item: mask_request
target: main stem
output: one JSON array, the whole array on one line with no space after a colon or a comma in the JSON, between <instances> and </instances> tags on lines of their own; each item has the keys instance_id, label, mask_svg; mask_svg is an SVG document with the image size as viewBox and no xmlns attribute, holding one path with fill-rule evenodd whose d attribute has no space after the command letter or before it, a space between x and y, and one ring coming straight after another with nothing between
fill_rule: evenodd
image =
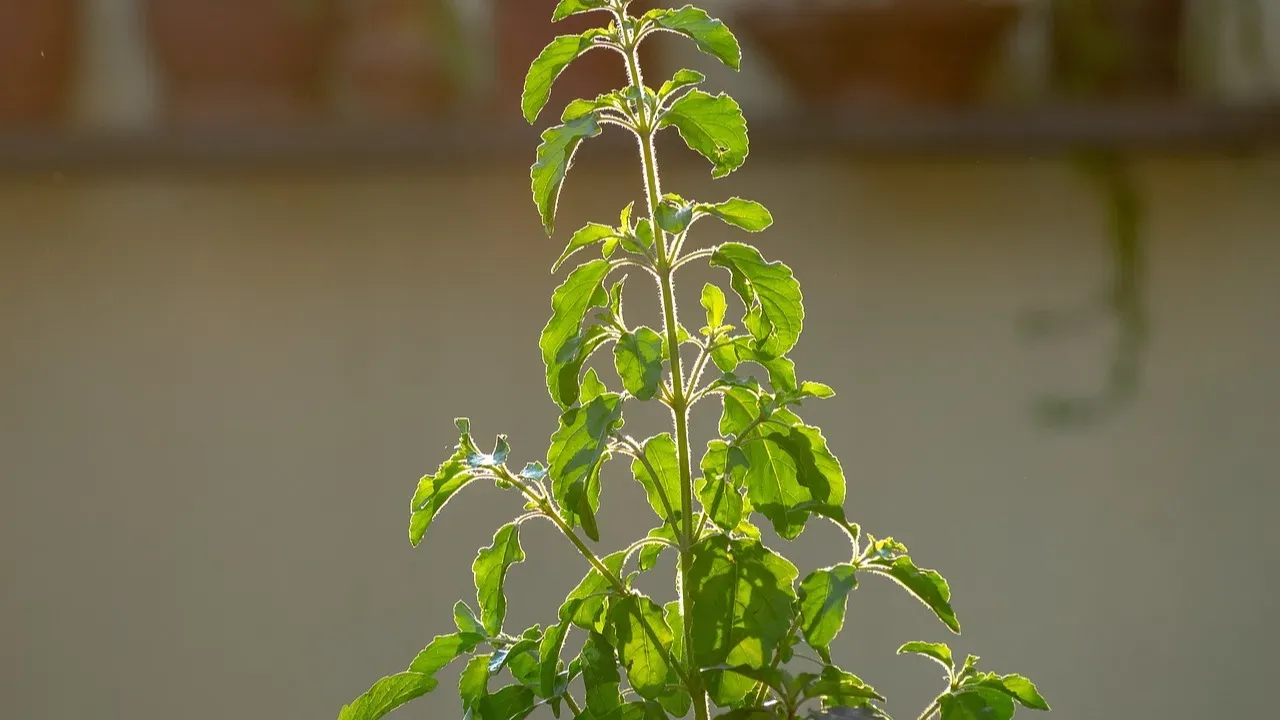
<instances>
[{"instance_id":1,"label":"main stem","mask_svg":"<svg viewBox=\"0 0 1280 720\"><path fill-rule=\"evenodd\" d=\"M677 258L668 255L676 249L667 245L666 235L657 224L657 209L661 196L660 182L653 138L656 131L656 117L641 117L639 138L650 222L658 241L658 283L661 295L664 327L671 372L672 399L671 408L675 423L681 497L681 519L679 571L678 581L683 629L683 659L688 688L692 697L696 720L707 720L709 716L706 693L694 660L693 647L692 598L688 585L693 563L692 549L694 537L693 512L693 493L688 426L689 405L681 367L680 346L677 330L679 326L673 287L673 267ZM644 82L635 47L629 47L626 52L629 77L633 86L644 93Z\"/></svg>"}]
</instances>

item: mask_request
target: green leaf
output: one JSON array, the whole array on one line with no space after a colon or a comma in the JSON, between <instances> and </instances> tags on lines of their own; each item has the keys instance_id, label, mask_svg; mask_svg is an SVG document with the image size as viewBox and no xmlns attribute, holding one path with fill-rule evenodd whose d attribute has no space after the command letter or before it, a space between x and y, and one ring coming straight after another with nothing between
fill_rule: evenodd
<instances>
[{"instance_id":1,"label":"green leaf","mask_svg":"<svg viewBox=\"0 0 1280 720\"><path fill-rule=\"evenodd\" d=\"M661 697L657 700L667 712L678 718L684 718L692 707L692 699L690 695L680 684L679 678L673 667L667 678L667 685L677 687ZM673 639L670 647L671 655L678 659L683 657L683 619L681 615L680 601L676 600L663 605L663 611L666 623L672 632Z\"/></svg>"},{"instance_id":2,"label":"green leaf","mask_svg":"<svg viewBox=\"0 0 1280 720\"><path fill-rule=\"evenodd\" d=\"M715 716L714 720L777 720L778 716L770 710L761 708L747 707L742 708L736 708Z\"/></svg>"},{"instance_id":3,"label":"green leaf","mask_svg":"<svg viewBox=\"0 0 1280 720\"><path fill-rule=\"evenodd\" d=\"M651 543L643 546L638 553L638 567L641 572L646 572L655 567L661 553L670 546L660 543ZM651 538L658 537L674 542L678 541L676 535L670 523L666 523L650 531L646 536Z\"/></svg>"},{"instance_id":4,"label":"green leaf","mask_svg":"<svg viewBox=\"0 0 1280 720\"><path fill-rule=\"evenodd\" d=\"M615 367L627 391L640 400L650 400L657 394L662 377L663 343L661 336L649 327L641 326L633 332L624 333L619 339L614 349Z\"/></svg>"},{"instance_id":5,"label":"green leaf","mask_svg":"<svg viewBox=\"0 0 1280 720\"><path fill-rule=\"evenodd\" d=\"M458 629L461 633L472 634L477 634L486 637L486 631L483 625L468 605L463 601L458 601L453 608L453 613L455 624Z\"/></svg>"},{"instance_id":6,"label":"green leaf","mask_svg":"<svg viewBox=\"0 0 1280 720\"><path fill-rule=\"evenodd\" d=\"M733 531L742 521L744 517L743 500L737 488L724 480L722 476L709 476L700 480L696 489L699 501L710 518L718 527L727 532Z\"/></svg>"},{"instance_id":7,"label":"green leaf","mask_svg":"<svg viewBox=\"0 0 1280 720\"><path fill-rule=\"evenodd\" d=\"M413 672L404 672L380 679L366 692L340 711L338 720L376 720L408 702L432 691L438 686L438 681L429 675Z\"/></svg>"},{"instance_id":8,"label":"green leaf","mask_svg":"<svg viewBox=\"0 0 1280 720\"><path fill-rule=\"evenodd\" d=\"M685 69L681 69L675 73L672 79L663 83L659 90L658 95L659 99L664 100L673 93L686 88L697 85L705 81L706 77L701 73L693 70Z\"/></svg>"},{"instance_id":9,"label":"green leaf","mask_svg":"<svg viewBox=\"0 0 1280 720\"><path fill-rule=\"evenodd\" d=\"M790 268L780 262L766 262L756 248L739 243L727 243L717 248L711 257L710 266L726 268L730 272L732 286L748 309L744 323L755 339L755 350L766 358L780 357L794 347L802 331L804 314L800 287Z\"/></svg>"},{"instance_id":10,"label":"green leaf","mask_svg":"<svg viewBox=\"0 0 1280 720\"><path fill-rule=\"evenodd\" d=\"M748 495L754 507L770 520L776 532L785 539L794 539L802 532L809 513L821 507L825 512L843 514L842 506L845 494L845 481L839 461L831 454L819 429L811 426L797 425L784 432L773 431L742 445L749 464L746 480Z\"/></svg>"},{"instance_id":11,"label":"green leaf","mask_svg":"<svg viewBox=\"0 0 1280 720\"><path fill-rule=\"evenodd\" d=\"M667 716L661 705L654 701L634 701L622 704L601 720L667 720Z\"/></svg>"},{"instance_id":12,"label":"green leaf","mask_svg":"<svg viewBox=\"0 0 1280 720\"><path fill-rule=\"evenodd\" d=\"M643 16L642 20L649 22L661 29L678 33L694 40L699 50L715 57L727 66L735 70L740 69L741 51L738 41L722 21L710 17L705 11L689 5L677 9L662 9L650 11Z\"/></svg>"},{"instance_id":13,"label":"green leaf","mask_svg":"<svg viewBox=\"0 0 1280 720\"><path fill-rule=\"evenodd\" d=\"M596 717L603 717L621 704L621 695L619 690L620 680L614 648L602 634L592 631L588 637L580 654L583 679L585 684L587 709Z\"/></svg>"},{"instance_id":14,"label":"green leaf","mask_svg":"<svg viewBox=\"0 0 1280 720\"><path fill-rule=\"evenodd\" d=\"M933 659L947 669L949 673L954 671L954 661L950 648L946 644L917 641L912 641L903 645L898 649L897 654L904 654L908 653L921 655Z\"/></svg>"},{"instance_id":15,"label":"green leaf","mask_svg":"<svg viewBox=\"0 0 1280 720\"><path fill-rule=\"evenodd\" d=\"M558 624L550 627L540 642L539 651L540 664L538 694L545 698L554 696L562 663L561 653L572 619L564 619ZM575 601L575 607L570 610L569 615L576 609L576 605L580 605L581 601Z\"/></svg>"},{"instance_id":16,"label":"green leaf","mask_svg":"<svg viewBox=\"0 0 1280 720\"><path fill-rule=\"evenodd\" d=\"M572 526L581 526L591 540L598 541L599 536L595 521L595 513L599 506L600 483L599 476L600 467L609 456L607 449L612 435L622 424L622 401L618 394L606 393L591 400L586 406L567 409L560 417L559 428L552 436L548 456L553 495L562 508L567 522Z\"/></svg>"},{"instance_id":17,"label":"green leaf","mask_svg":"<svg viewBox=\"0 0 1280 720\"><path fill-rule=\"evenodd\" d=\"M635 478L645 489L648 500L656 515L664 522L674 522L680 520L680 474L676 444L668 432L646 439L642 446L644 460L634 458L630 467ZM657 476L651 475L650 470Z\"/></svg>"},{"instance_id":18,"label":"green leaf","mask_svg":"<svg viewBox=\"0 0 1280 720\"><path fill-rule=\"evenodd\" d=\"M564 262L571 256L583 248L602 242L610 238L617 238L616 230L606 225L595 223L589 223L574 234L561 255L552 267L552 273L557 272Z\"/></svg>"},{"instance_id":19,"label":"green leaf","mask_svg":"<svg viewBox=\"0 0 1280 720\"><path fill-rule=\"evenodd\" d=\"M462 632L437 636L418 654L408 668L409 671L432 676L460 656L471 652L486 639L482 628L480 633Z\"/></svg>"},{"instance_id":20,"label":"green leaf","mask_svg":"<svg viewBox=\"0 0 1280 720\"><path fill-rule=\"evenodd\" d=\"M725 177L743 165L749 151L749 145L746 122L737 102L724 93L714 95L695 89L676 100L662 117L658 128L675 127L690 148L703 156L713 164L712 178Z\"/></svg>"},{"instance_id":21,"label":"green leaf","mask_svg":"<svg viewBox=\"0 0 1280 720\"><path fill-rule=\"evenodd\" d=\"M787 393L795 390L797 386L794 364L790 359L783 357L768 357L757 351L751 338L739 337L730 344L723 345L712 352L712 360L724 373L732 373L741 363L752 362L760 365L767 371L770 383L775 393Z\"/></svg>"},{"instance_id":22,"label":"green leaf","mask_svg":"<svg viewBox=\"0 0 1280 720\"><path fill-rule=\"evenodd\" d=\"M772 653L789 633L792 619L791 610L795 597L792 587L798 572L791 563L754 540L734 539L722 535L710 538L696 546L685 592L691 594L691 622L694 630L692 651L699 666L736 665L762 668L772 660ZM707 686L717 703L722 706L742 698L754 683L737 682L723 673L712 673Z\"/></svg>"},{"instance_id":23,"label":"green leaf","mask_svg":"<svg viewBox=\"0 0 1280 720\"><path fill-rule=\"evenodd\" d=\"M848 594L856 587L855 568L848 564L839 564L830 568L814 571L801 583L799 594L802 617L802 629L806 642L817 650L826 651L844 625Z\"/></svg>"},{"instance_id":24,"label":"green leaf","mask_svg":"<svg viewBox=\"0 0 1280 720\"><path fill-rule=\"evenodd\" d=\"M553 400L564 410L578 401L580 388L579 373L588 356L607 339L604 330L594 326L583 332L581 325L591 307L605 307L610 300L602 282L610 270L609 262L599 258L584 264L575 269L554 292L552 298L552 316L542 330L539 343L546 370L547 386Z\"/></svg>"},{"instance_id":25,"label":"green leaf","mask_svg":"<svg viewBox=\"0 0 1280 720\"><path fill-rule=\"evenodd\" d=\"M557 22L575 14L593 11L594 10L606 10L610 7L608 0L560 0L555 9L553 14L552 21Z\"/></svg>"},{"instance_id":26,"label":"green leaf","mask_svg":"<svg viewBox=\"0 0 1280 720\"><path fill-rule=\"evenodd\" d=\"M488 683L490 678L488 654L472 657L460 675L458 687L464 710L478 709L479 703L488 692Z\"/></svg>"},{"instance_id":27,"label":"green leaf","mask_svg":"<svg viewBox=\"0 0 1280 720\"><path fill-rule=\"evenodd\" d=\"M599 379L594 369L589 369L583 379L580 394L580 400L584 405L589 404L596 398L607 393L607 389Z\"/></svg>"},{"instance_id":28,"label":"green leaf","mask_svg":"<svg viewBox=\"0 0 1280 720\"><path fill-rule=\"evenodd\" d=\"M1049 706L1034 684L1026 677L1016 674L1009 674L1001 677L993 673L983 673L969 681L964 683L964 687L983 687L1005 693L1027 708L1044 711L1050 711Z\"/></svg>"},{"instance_id":29,"label":"green leaf","mask_svg":"<svg viewBox=\"0 0 1280 720\"><path fill-rule=\"evenodd\" d=\"M598 29L591 29L579 35L564 35L555 37L541 52L531 64L526 76L521 101L522 112L527 122L533 124L549 100L553 84L565 68L584 53L596 46L595 39L606 34Z\"/></svg>"},{"instance_id":30,"label":"green leaf","mask_svg":"<svg viewBox=\"0 0 1280 720\"><path fill-rule=\"evenodd\" d=\"M519 541L519 525L510 523L500 528L494 535L493 544L479 551L473 563L473 569L482 624L489 637L500 635L506 612L506 601L504 589L505 576L511 566L524 560L525 556Z\"/></svg>"},{"instance_id":31,"label":"green leaf","mask_svg":"<svg viewBox=\"0 0 1280 720\"><path fill-rule=\"evenodd\" d=\"M573 158L582 140L600 135L601 129L594 112L563 124L550 127L542 133L535 162L531 167L531 188L535 203L539 211L544 228L548 236L553 235L558 202L564 180Z\"/></svg>"},{"instance_id":32,"label":"green leaf","mask_svg":"<svg viewBox=\"0 0 1280 720\"><path fill-rule=\"evenodd\" d=\"M737 435L750 426L761 414L763 409L758 395L745 387L733 387L722 394L722 414L719 426L720 434L726 436Z\"/></svg>"},{"instance_id":33,"label":"green leaf","mask_svg":"<svg viewBox=\"0 0 1280 720\"><path fill-rule=\"evenodd\" d=\"M727 308L726 298L722 290L714 284L708 283L702 288L701 303L706 312L707 322L708 327L714 329L723 325Z\"/></svg>"},{"instance_id":34,"label":"green leaf","mask_svg":"<svg viewBox=\"0 0 1280 720\"><path fill-rule=\"evenodd\" d=\"M650 599L642 595L631 595L612 604L610 614L619 660L626 670L628 679L632 687L642 698L655 699L665 692L667 681L671 671L663 656L663 649L673 643L673 635L665 620L662 609ZM645 629L645 623L653 633L652 637Z\"/></svg>"},{"instance_id":35,"label":"green leaf","mask_svg":"<svg viewBox=\"0 0 1280 720\"><path fill-rule=\"evenodd\" d=\"M945 694L939 699L942 720L1008 720L1012 718L1015 710L1013 701L1005 694L990 689L977 689Z\"/></svg>"},{"instance_id":36,"label":"green leaf","mask_svg":"<svg viewBox=\"0 0 1280 720\"><path fill-rule=\"evenodd\" d=\"M852 700L859 701L869 701L873 700L883 702L885 698L856 676L831 665L827 665L815 681L804 688L803 696L807 698L825 697L836 698L840 701L847 702Z\"/></svg>"},{"instance_id":37,"label":"green leaf","mask_svg":"<svg viewBox=\"0 0 1280 720\"><path fill-rule=\"evenodd\" d=\"M748 461L746 456L739 447L729 445L721 439L714 439L708 442L708 448L700 462L700 468L705 475L716 475L725 478L736 487L741 486L745 477L748 465Z\"/></svg>"},{"instance_id":38,"label":"green leaf","mask_svg":"<svg viewBox=\"0 0 1280 720\"><path fill-rule=\"evenodd\" d=\"M655 209L655 214L658 225L662 230L672 234L678 234L682 232L692 223L694 207L678 195L666 194Z\"/></svg>"},{"instance_id":39,"label":"green leaf","mask_svg":"<svg viewBox=\"0 0 1280 720\"><path fill-rule=\"evenodd\" d=\"M910 557L899 556L889 566L877 565L868 566L869 570L889 577L894 580L934 612L941 621L956 634L960 634L960 626L950 602L950 589L945 579L934 570L918 568Z\"/></svg>"},{"instance_id":40,"label":"green leaf","mask_svg":"<svg viewBox=\"0 0 1280 720\"><path fill-rule=\"evenodd\" d=\"M460 446L452 457L445 461L434 475L427 475L420 479L411 502L411 516L409 530L409 538L412 546L417 547L421 542L433 519L459 490L474 479L475 475L466 463L468 453L466 448Z\"/></svg>"},{"instance_id":41,"label":"green leaf","mask_svg":"<svg viewBox=\"0 0 1280 720\"><path fill-rule=\"evenodd\" d=\"M611 582L593 567L567 597L558 612L558 617L561 622L568 621L587 631L603 630L602 618L607 598L615 589ZM620 572L625 555L625 551L618 551L602 558L602 564L616 577Z\"/></svg>"},{"instance_id":42,"label":"green leaf","mask_svg":"<svg viewBox=\"0 0 1280 720\"><path fill-rule=\"evenodd\" d=\"M760 232L768 228L774 222L771 213L761 204L757 202L735 197L717 204L702 203L695 206L695 212L715 217L728 224L749 232Z\"/></svg>"},{"instance_id":43,"label":"green leaf","mask_svg":"<svg viewBox=\"0 0 1280 720\"><path fill-rule=\"evenodd\" d=\"M478 716L482 720L521 720L529 715L535 707L533 691L529 688L518 685L513 685L502 688L494 693L486 695L480 699Z\"/></svg>"}]
</instances>

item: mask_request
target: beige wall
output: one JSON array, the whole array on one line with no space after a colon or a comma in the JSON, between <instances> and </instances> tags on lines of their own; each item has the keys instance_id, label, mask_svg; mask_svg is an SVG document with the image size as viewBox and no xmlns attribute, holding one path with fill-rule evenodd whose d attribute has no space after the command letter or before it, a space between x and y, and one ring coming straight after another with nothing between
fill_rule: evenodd
<instances>
[{"instance_id":1,"label":"beige wall","mask_svg":"<svg viewBox=\"0 0 1280 720\"><path fill-rule=\"evenodd\" d=\"M560 245L539 235L521 158L459 176L107 176L60 182L7 178L0 191L0 696L11 719L327 718L379 676L402 668L431 635L448 630L453 600L472 596L469 567L475 551L520 504L492 488L471 488L413 552L405 540L406 506L415 480L448 453L454 415L470 414L480 435L509 432L520 461L542 454L556 417L542 385L536 342L556 280L546 272ZM1273 704L1268 681L1280 635L1274 622L1280 415L1280 170L1275 163L1158 162L1143 167L1152 207L1150 289L1156 332L1140 401L1106 425L1078 432L1043 432L1027 411L1039 391L1089 386L1103 363L1104 337L1051 348L1024 344L1012 328L1020 309L1076 301L1104 278L1096 202L1054 163L891 165L751 163L731 180L712 185L701 165L671 165L672 187L707 199L739 193L768 203L779 223L759 240L767 255L788 260L804 283L810 321L796 355L802 375L831 383L841 394L805 414L824 426L850 477L849 512L872 533L896 535L950 578L965 632L956 649L1037 678L1063 719L1262 717ZM928 664L891 656L901 640L943 638L943 628L897 590L869 582L857 592L834 654L889 694L898 717L913 717L936 682ZM548 527L526 533L530 561L512 572L512 628L547 619L584 567ZM587 166L570 180L562 226L611 215L637 190L629 174L612 176ZM649 528L641 494L618 463L607 474L604 545L611 548ZM804 567L840 561L839 538L816 528L790 548ZM405 717L451 717L457 705L450 681ZM635 283L637 319L653 318L653 304ZM691 271L683 300L694 310L702 275ZM637 436L657 429L644 412L631 422ZM699 238L709 243L733 236L706 225ZM705 407L698 429L709 432L716 411Z\"/></svg>"}]
</instances>

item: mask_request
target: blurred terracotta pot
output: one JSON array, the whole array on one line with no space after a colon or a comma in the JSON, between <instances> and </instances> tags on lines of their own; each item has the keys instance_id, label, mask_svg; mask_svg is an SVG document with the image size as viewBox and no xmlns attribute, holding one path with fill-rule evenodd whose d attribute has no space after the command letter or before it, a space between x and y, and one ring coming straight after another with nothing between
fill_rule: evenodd
<instances>
[{"instance_id":1,"label":"blurred terracotta pot","mask_svg":"<svg viewBox=\"0 0 1280 720\"><path fill-rule=\"evenodd\" d=\"M0 126L35 126L52 124L61 120L66 108L77 52L79 14L77 0L3 0L0 4Z\"/></svg>"},{"instance_id":2,"label":"blurred terracotta pot","mask_svg":"<svg viewBox=\"0 0 1280 720\"><path fill-rule=\"evenodd\" d=\"M146 21L163 77L170 120L180 124L271 124L295 122L313 117L323 108L323 74L334 26L336 0L146 0Z\"/></svg>"},{"instance_id":3,"label":"blurred terracotta pot","mask_svg":"<svg viewBox=\"0 0 1280 720\"><path fill-rule=\"evenodd\" d=\"M450 22L445 0L350 0L347 4L336 65L344 114L357 119L381 121L405 121L432 117L444 111L458 88L452 70L458 61L449 54L460 50L459 28Z\"/></svg>"},{"instance_id":4,"label":"blurred terracotta pot","mask_svg":"<svg viewBox=\"0 0 1280 720\"><path fill-rule=\"evenodd\" d=\"M1017 0L851 0L837 3L763 3L747 5L736 13L735 23L746 39L762 51L801 101L814 106L845 104L868 106L959 106L979 100L990 70L1000 54L1020 14Z\"/></svg>"},{"instance_id":5,"label":"blurred terracotta pot","mask_svg":"<svg viewBox=\"0 0 1280 720\"><path fill-rule=\"evenodd\" d=\"M529 66L543 48L557 35L577 34L594 27L605 27L610 19L608 13L588 12L552 24L551 19L557 0L494 0L495 41L498 53L496 99L502 121L520 118L519 98ZM586 56L570 65L555 82L547 109L540 120L546 121L549 115L558 120L562 108L575 98L590 98L620 88L628 82L622 56L607 51L593 50ZM652 77L662 70L656 66L658 44L663 40L660 34L642 44L640 53L647 84L655 86L661 84ZM628 8L631 15L638 15L653 7L655 3L638 0Z\"/></svg>"},{"instance_id":6,"label":"blurred terracotta pot","mask_svg":"<svg viewBox=\"0 0 1280 720\"><path fill-rule=\"evenodd\" d=\"M1067 97L1116 99L1129 98L1166 98L1179 95L1184 87L1183 54L1185 0L1052 0L1052 79L1056 92Z\"/></svg>"}]
</instances>

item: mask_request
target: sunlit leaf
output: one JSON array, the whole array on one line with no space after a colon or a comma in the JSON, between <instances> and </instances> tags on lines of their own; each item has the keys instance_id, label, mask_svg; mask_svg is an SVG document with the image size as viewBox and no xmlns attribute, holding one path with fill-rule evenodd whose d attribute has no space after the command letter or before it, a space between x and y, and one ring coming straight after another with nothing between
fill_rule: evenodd
<instances>
[{"instance_id":1,"label":"sunlit leaf","mask_svg":"<svg viewBox=\"0 0 1280 720\"><path fill-rule=\"evenodd\" d=\"M591 223L578 230L571 238L565 249L552 268L552 273L557 272L563 263L571 256L583 248L602 242L607 239L616 237L616 230L600 223Z\"/></svg>"},{"instance_id":2,"label":"sunlit leaf","mask_svg":"<svg viewBox=\"0 0 1280 720\"><path fill-rule=\"evenodd\" d=\"M465 447L459 447L453 456L444 462L434 475L428 475L421 478L411 502L411 514L409 532L410 543L415 547L419 545L435 516L452 498L455 493L475 478L475 471L466 464L468 453Z\"/></svg>"},{"instance_id":3,"label":"sunlit leaf","mask_svg":"<svg viewBox=\"0 0 1280 720\"><path fill-rule=\"evenodd\" d=\"M713 204L707 203L701 203L695 206L695 212L715 217L728 224L750 232L760 232L768 228L774 222L771 213L760 203L735 197L720 203Z\"/></svg>"},{"instance_id":4,"label":"sunlit leaf","mask_svg":"<svg viewBox=\"0 0 1280 720\"><path fill-rule=\"evenodd\" d=\"M619 660L626 670L628 680L635 691L645 699L655 699L664 693L670 670L664 658L663 650L673 642L673 635L665 620L662 609L650 599L641 595L631 595L612 604L610 614Z\"/></svg>"},{"instance_id":5,"label":"sunlit leaf","mask_svg":"<svg viewBox=\"0 0 1280 720\"><path fill-rule=\"evenodd\" d=\"M596 718L602 718L621 704L620 684L621 678L614 648L602 634L592 631L587 638L580 655L583 678L586 690L586 707Z\"/></svg>"},{"instance_id":6,"label":"sunlit leaf","mask_svg":"<svg viewBox=\"0 0 1280 720\"><path fill-rule=\"evenodd\" d=\"M898 648L897 654L915 654L924 656L932 659L940 664L950 672L954 670L954 662L950 648L946 644L917 641L911 641Z\"/></svg>"},{"instance_id":7,"label":"sunlit leaf","mask_svg":"<svg viewBox=\"0 0 1280 720\"><path fill-rule=\"evenodd\" d=\"M620 395L607 393L595 398L585 406L570 408L561 415L558 430L553 434L548 452L549 471L552 481L552 494L560 505L570 526L580 526L592 540L600 540L595 520L600 494L599 474L601 465L609 458L608 448L611 436L620 426L622 421L622 403Z\"/></svg>"},{"instance_id":8,"label":"sunlit leaf","mask_svg":"<svg viewBox=\"0 0 1280 720\"><path fill-rule=\"evenodd\" d=\"M471 652L486 639L484 634L466 632L460 632L437 636L417 655L408 668L409 671L428 675L433 675L461 656Z\"/></svg>"},{"instance_id":9,"label":"sunlit leaf","mask_svg":"<svg viewBox=\"0 0 1280 720\"><path fill-rule=\"evenodd\" d=\"M766 262L756 248L739 243L728 243L716 248L709 263L714 267L723 267L730 272L732 286L748 309L744 322L755 340L755 349L766 358L780 357L794 347L803 329L804 312L800 287L790 268L780 262Z\"/></svg>"},{"instance_id":10,"label":"sunlit leaf","mask_svg":"<svg viewBox=\"0 0 1280 720\"><path fill-rule=\"evenodd\" d=\"M376 720L408 702L432 691L438 686L438 681L430 675L414 672L405 672L382 678L366 692L340 711L338 720Z\"/></svg>"},{"instance_id":11,"label":"sunlit leaf","mask_svg":"<svg viewBox=\"0 0 1280 720\"><path fill-rule=\"evenodd\" d=\"M581 141L599 135L601 129L595 113L590 113L579 118L549 128L542 133L535 162L531 167L531 190L545 230L548 236L553 235L558 202L565 177Z\"/></svg>"},{"instance_id":12,"label":"sunlit leaf","mask_svg":"<svg viewBox=\"0 0 1280 720\"><path fill-rule=\"evenodd\" d=\"M495 533L492 545L481 549L473 563L473 570L482 625L489 636L497 636L501 631L506 612L506 598L504 590L505 578L509 567L526 559L519 538L519 524L509 523Z\"/></svg>"},{"instance_id":13,"label":"sunlit leaf","mask_svg":"<svg viewBox=\"0 0 1280 720\"><path fill-rule=\"evenodd\" d=\"M614 348L615 366L625 389L639 400L649 400L657 394L662 377L663 341L660 335L649 327L641 326L630 332L624 333L618 340Z\"/></svg>"},{"instance_id":14,"label":"sunlit leaf","mask_svg":"<svg viewBox=\"0 0 1280 720\"><path fill-rule=\"evenodd\" d=\"M994 690L980 688L945 694L939 700L942 720L1011 720L1015 711L1013 700L1007 695Z\"/></svg>"},{"instance_id":15,"label":"sunlit leaf","mask_svg":"<svg viewBox=\"0 0 1280 720\"><path fill-rule=\"evenodd\" d=\"M826 569L814 571L801 583L799 594L802 619L801 628L807 643L816 649L825 651L843 627L848 594L856 587L855 568L847 564L839 564Z\"/></svg>"},{"instance_id":16,"label":"sunlit leaf","mask_svg":"<svg viewBox=\"0 0 1280 720\"><path fill-rule=\"evenodd\" d=\"M732 69L739 70L741 61L741 49L735 37L721 21L710 17L705 11L690 5L677 9L662 9L650 11L643 16L643 20L653 23L656 27L681 34L694 40L700 50L715 57Z\"/></svg>"},{"instance_id":17,"label":"sunlit leaf","mask_svg":"<svg viewBox=\"0 0 1280 720\"><path fill-rule=\"evenodd\" d=\"M604 32L598 29L591 29L579 35L564 35L554 38L540 53L531 64L526 76L521 101L522 112L527 122L534 123L549 99L554 82L564 70L575 60L596 45L596 38L603 36Z\"/></svg>"},{"instance_id":18,"label":"sunlit leaf","mask_svg":"<svg viewBox=\"0 0 1280 720\"><path fill-rule=\"evenodd\" d=\"M890 577L934 612L943 623L955 633L960 634L960 625L950 603L950 589L945 579L934 570L918 568L908 556L900 556L887 565L877 565L867 566L870 571Z\"/></svg>"},{"instance_id":19,"label":"sunlit leaf","mask_svg":"<svg viewBox=\"0 0 1280 720\"><path fill-rule=\"evenodd\" d=\"M645 489L649 503L659 518L665 522L679 521L681 497L680 472L676 444L668 432L647 439L643 444L643 461L639 458L633 459L631 466L633 476Z\"/></svg>"},{"instance_id":20,"label":"sunlit leaf","mask_svg":"<svg viewBox=\"0 0 1280 720\"><path fill-rule=\"evenodd\" d=\"M592 307L605 307L610 300L602 282L610 270L609 262L599 258L577 267L554 292L552 298L552 316L542 330L539 343L546 370L547 387L552 398L564 410L578 401L580 388L579 373L588 356L607 339L605 332L597 326L591 326L584 332L581 327L588 312Z\"/></svg>"},{"instance_id":21,"label":"sunlit leaf","mask_svg":"<svg viewBox=\"0 0 1280 720\"><path fill-rule=\"evenodd\" d=\"M738 103L730 97L722 93L714 96L703 91L694 89L673 102L658 124L660 128L675 127L690 148L700 154L713 164L713 178L724 177L736 170L744 163L749 151L749 144L746 123Z\"/></svg>"}]
</instances>

